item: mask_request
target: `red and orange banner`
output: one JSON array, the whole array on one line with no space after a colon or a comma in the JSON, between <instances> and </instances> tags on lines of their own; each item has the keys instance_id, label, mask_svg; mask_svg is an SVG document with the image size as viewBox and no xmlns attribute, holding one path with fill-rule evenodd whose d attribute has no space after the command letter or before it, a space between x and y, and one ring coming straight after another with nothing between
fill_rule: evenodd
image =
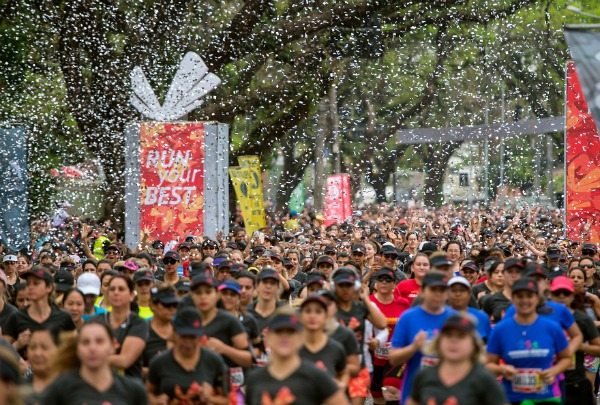
<instances>
[{"instance_id":1,"label":"red and orange banner","mask_svg":"<svg viewBox=\"0 0 600 405\"><path fill-rule=\"evenodd\" d=\"M328 177L327 179L325 199L324 210L323 214L325 219L324 224L328 226L335 223L339 223L344 221L352 216L352 199L350 182L350 178L348 174L336 174Z\"/></svg>"},{"instance_id":2,"label":"red and orange banner","mask_svg":"<svg viewBox=\"0 0 600 405\"><path fill-rule=\"evenodd\" d=\"M205 131L203 123L143 123L140 130L140 228L148 234L148 240L160 239L166 242L171 240L182 241L187 234L202 235L204 230L203 212L204 208L204 141Z\"/></svg>"},{"instance_id":3,"label":"red and orange banner","mask_svg":"<svg viewBox=\"0 0 600 405\"><path fill-rule=\"evenodd\" d=\"M566 220L567 238L574 240L580 240L585 233L584 240L592 242L600 242L600 140L595 123L591 115L573 62L569 62L567 66L566 95L566 191L565 199L566 203Z\"/></svg>"}]
</instances>

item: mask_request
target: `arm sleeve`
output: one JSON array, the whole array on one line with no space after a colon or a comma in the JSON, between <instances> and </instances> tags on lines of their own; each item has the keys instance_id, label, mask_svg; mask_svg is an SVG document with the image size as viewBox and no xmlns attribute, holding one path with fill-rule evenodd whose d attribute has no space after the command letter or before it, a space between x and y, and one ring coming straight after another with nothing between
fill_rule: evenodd
<instances>
[{"instance_id":1,"label":"arm sleeve","mask_svg":"<svg viewBox=\"0 0 600 405\"><path fill-rule=\"evenodd\" d=\"M562 328L566 330L570 328L573 324L575 321L574 315L571 312L566 306L562 305L560 305L561 311L561 324Z\"/></svg>"},{"instance_id":2,"label":"arm sleeve","mask_svg":"<svg viewBox=\"0 0 600 405\"><path fill-rule=\"evenodd\" d=\"M346 358L344 350L340 347L338 351L338 353L335 365L335 369L338 374L342 372L346 367Z\"/></svg>"},{"instance_id":3,"label":"arm sleeve","mask_svg":"<svg viewBox=\"0 0 600 405\"><path fill-rule=\"evenodd\" d=\"M231 336L236 336L242 333L246 333L246 330L241 322L237 319L233 317L231 318L230 327Z\"/></svg>"},{"instance_id":4,"label":"arm sleeve","mask_svg":"<svg viewBox=\"0 0 600 405\"><path fill-rule=\"evenodd\" d=\"M49 387L47 387L43 394L42 403L46 405L60 405L64 403L63 399L58 388L57 380L53 382Z\"/></svg>"},{"instance_id":5,"label":"arm sleeve","mask_svg":"<svg viewBox=\"0 0 600 405\"><path fill-rule=\"evenodd\" d=\"M586 314L582 314L581 320L578 323L584 337L584 341L590 341L600 336L600 333L594 324L593 320Z\"/></svg>"}]
</instances>

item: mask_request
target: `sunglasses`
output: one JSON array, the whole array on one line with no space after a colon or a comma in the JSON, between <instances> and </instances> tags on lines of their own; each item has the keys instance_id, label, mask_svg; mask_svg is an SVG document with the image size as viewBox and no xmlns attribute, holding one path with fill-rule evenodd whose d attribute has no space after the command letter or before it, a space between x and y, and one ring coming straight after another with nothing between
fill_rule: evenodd
<instances>
[{"instance_id":1,"label":"sunglasses","mask_svg":"<svg viewBox=\"0 0 600 405\"><path fill-rule=\"evenodd\" d=\"M160 302L160 304L164 307L168 309L176 309L178 307L178 303L164 303Z\"/></svg>"},{"instance_id":2,"label":"sunglasses","mask_svg":"<svg viewBox=\"0 0 600 405\"><path fill-rule=\"evenodd\" d=\"M567 290L560 289L552 292L550 293L554 296L563 296L568 297L572 295L572 292L571 292Z\"/></svg>"},{"instance_id":3,"label":"sunglasses","mask_svg":"<svg viewBox=\"0 0 600 405\"><path fill-rule=\"evenodd\" d=\"M174 259L166 259L162 261L164 262L164 264L168 265L177 263L178 262Z\"/></svg>"},{"instance_id":4,"label":"sunglasses","mask_svg":"<svg viewBox=\"0 0 600 405\"><path fill-rule=\"evenodd\" d=\"M596 266L592 265L581 265L578 267L585 268L593 268Z\"/></svg>"},{"instance_id":5,"label":"sunglasses","mask_svg":"<svg viewBox=\"0 0 600 405\"><path fill-rule=\"evenodd\" d=\"M396 255L392 254L385 254L382 256L386 259L396 259L397 257Z\"/></svg>"},{"instance_id":6,"label":"sunglasses","mask_svg":"<svg viewBox=\"0 0 600 405\"><path fill-rule=\"evenodd\" d=\"M381 277L377 278L377 281L383 283L392 283L394 280L392 278L388 277Z\"/></svg>"}]
</instances>

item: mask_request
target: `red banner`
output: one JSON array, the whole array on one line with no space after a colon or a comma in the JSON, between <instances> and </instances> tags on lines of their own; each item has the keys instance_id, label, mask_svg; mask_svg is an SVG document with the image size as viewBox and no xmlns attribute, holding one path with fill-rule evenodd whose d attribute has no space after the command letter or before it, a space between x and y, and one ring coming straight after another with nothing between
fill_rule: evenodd
<instances>
[{"instance_id":1,"label":"red banner","mask_svg":"<svg viewBox=\"0 0 600 405\"><path fill-rule=\"evenodd\" d=\"M565 197L566 205L567 238L574 240L579 240L583 237L590 242L600 242L600 142L597 129L589 110L573 62L569 62L567 67L566 112L566 193Z\"/></svg>"},{"instance_id":2,"label":"red banner","mask_svg":"<svg viewBox=\"0 0 600 405\"><path fill-rule=\"evenodd\" d=\"M344 221L352 216L352 199L350 183L350 178L348 174L335 174L327 178L327 180L324 209L325 227L335 223L339 223Z\"/></svg>"},{"instance_id":3,"label":"red banner","mask_svg":"<svg viewBox=\"0 0 600 405\"><path fill-rule=\"evenodd\" d=\"M141 201L140 224L142 231L149 234L148 240L160 239L165 242L173 240L182 241L187 234L203 235L204 183L204 123L146 123L141 126L140 139L140 189Z\"/></svg>"}]
</instances>

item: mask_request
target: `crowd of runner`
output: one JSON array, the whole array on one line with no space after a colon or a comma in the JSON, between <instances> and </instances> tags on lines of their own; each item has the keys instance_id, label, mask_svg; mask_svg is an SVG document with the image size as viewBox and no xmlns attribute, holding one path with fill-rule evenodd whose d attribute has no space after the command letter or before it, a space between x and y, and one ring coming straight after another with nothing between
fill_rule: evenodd
<instances>
[{"instance_id":1,"label":"crowd of runner","mask_svg":"<svg viewBox=\"0 0 600 405\"><path fill-rule=\"evenodd\" d=\"M376 404L470 405L475 404L595 404L600 360L600 297L598 277L600 264L597 246L587 241L586 227L582 227L579 240L565 240L562 212L539 208L460 209L448 206L437 210L375 206L356 212L350 220L326 226L322 217L308 211L269 217L269 227L248 235L239 216L235 215L230 234L211 239L201 235L189 235L182 241L152 240L146 234L136 250L128 249L110 221L96 222L64 215L57 221L34 220L31 247L14 252L0 244L0 404L363 404L367 399Z\"/></svg>"}]
</instances>

